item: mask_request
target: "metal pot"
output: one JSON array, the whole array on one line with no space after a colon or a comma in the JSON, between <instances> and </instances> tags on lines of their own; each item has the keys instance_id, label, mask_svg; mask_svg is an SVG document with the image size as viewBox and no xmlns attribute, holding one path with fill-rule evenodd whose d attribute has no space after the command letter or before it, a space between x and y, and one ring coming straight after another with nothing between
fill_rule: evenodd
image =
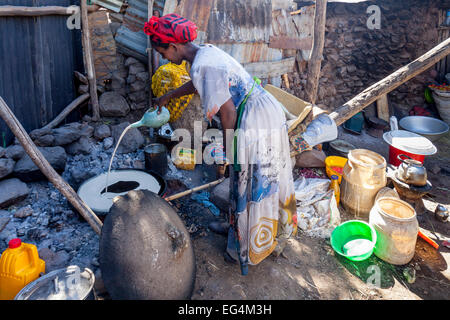
<instances>
[{"instance_id":1,"label":"metal pot","mask_svg":"<svg viewBox=\"0 0 450 320\"><path fill-rule=\"evenodd\" d=\"M417 161L406 155L400 154L397 158L401 163L397 169L397 178L405 183L416 186L425 186L427 183L427 173L425 168L421 162Z\"/></svg>"},{"instance_id":2,"label":"metal pot","mask_svg":"<svg viewBox=\"0 0 450 320\"><path fill-rule=\"evenodd\" d=\"M154 143L149 145L144 148L145 160L145 169L148 171L153 171L157 173L162 176L166 174L168 170L168 161L167 157L168 155L168 151L165 145L158 143Z\"/></svg>"},{"instance_id":3,"label":"metal pot","mask_svg":"<svg viewBox=\"0 0 450 320\"><path fill-rule=\"evenodd\" d=\"M435 218L440 221L442 222L446 222L447 221L449 216L449 212L444 206L439 204L436 208L435 211Z\"/></svg>"},{"instance_id":4,"label":"metal pot","mask_svg":"<svg viewBox=\"0 0 450 320\"><path fill-rule=\"evenodd\" d=\"M94 290L95 277L93 273L90 269L86 268L82 271L79 266L73 265L66 268L55 270L41 277L25 286L16 296L13 300L96 300L96 296Z\"/></svg>"}]
</instances>

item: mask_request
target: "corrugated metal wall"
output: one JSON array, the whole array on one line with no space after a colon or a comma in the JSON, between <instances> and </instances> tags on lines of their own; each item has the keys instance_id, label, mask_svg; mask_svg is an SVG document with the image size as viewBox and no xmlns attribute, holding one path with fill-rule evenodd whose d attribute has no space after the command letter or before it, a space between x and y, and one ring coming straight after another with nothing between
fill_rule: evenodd
<instances>
[{"instance_id":1,"label":"corrugated metal wall","mask_svg":"<svg viewBox=\"0 0 450 320\"><path fill-rule=\"evenodd\" d=\"M0 17L0 94L5 101L28 132L41 127L58 115L76 96L73 80L73 71L82 69L81 44L80 31L68 30L66 23L67 16L43 16L41 17ZM78 2L71 0L0 0L0 5L33 6L44 6L48 5L69 6ZM14 137L6 125L0 118L0 145L9 144Z\"/></svg>"}]
</instances>

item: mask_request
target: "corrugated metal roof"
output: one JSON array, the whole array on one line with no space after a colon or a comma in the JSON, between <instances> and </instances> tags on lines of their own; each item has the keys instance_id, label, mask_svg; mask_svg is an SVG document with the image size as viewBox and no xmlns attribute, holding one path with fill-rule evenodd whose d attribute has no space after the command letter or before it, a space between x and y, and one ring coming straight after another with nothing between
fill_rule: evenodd
<instances>
[{"instance_id":1,"label":"corrugated metal roof","mask_svg":"<svg viewBox=\"0 0 450 320\"><path fill-rule=\"evenodd\" d=\"M118 13L120 11L123 4L123 0L90 0L93 2L91 3L97 4L103 7Z\"/></svg>"},{"instance_id":2,"label":"corrugated metal roof","mask_svg":"<svg viewBox=\"0 0 450 320\"><path fill-rule=\"evenodd\" d=\"M271 0L237 0L233 1L221 0L215 0L212 7L208 27L208 41L217 43L244 42L269 42L269 37L271 29L272 15L272 4Z\"/></svg>"},{"instance_id":3,"label":"corrugated metal roof","mask_svg":"<svg viewBox=\"0 0 450 320\"><path fill-rule=\"evenodd\" d=\"M124 22L117 32L115 39L118 45L118 50L144 61L147 56L147 36L142 30L147 19L148 13L148 5L147 0L128 0L128 7L124 17ZM154 8L162 11L166 0L156 0L154 3Z\"/></svg>"},{"instance_id":4,"label":"corrugated metal roof","mask_svg":"<svg viewBox=\"0 0 450 320\"><path fill-rule=\"evenodd\" d=\"M220 43L215 45L229 54L242 64L246 64L250 63L268 61L277 61L283 59L283 53L281 49L277 49L269 48L268 44L264 43L234 43L222 44Z\"/></svg>"}]
</instances>

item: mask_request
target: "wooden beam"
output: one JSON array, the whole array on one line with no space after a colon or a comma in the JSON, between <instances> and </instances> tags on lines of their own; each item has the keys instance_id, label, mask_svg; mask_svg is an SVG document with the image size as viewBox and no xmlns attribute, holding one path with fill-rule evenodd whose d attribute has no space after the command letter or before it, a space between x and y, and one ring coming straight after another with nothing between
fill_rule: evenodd
<instances>
[{"instance_id":1,"label":"wooden beam","mask_svg":"<svg viewBox=\"0 0 450 320\"><path fill-rule=\"evenodd\" d=\"M278 76L282 76L282 75L293 71L295 63L295 58L291 57L278 61L260 62L244 64L244 68L253 76L261 78L269 78Z\"/></svg>"},{"instance_id":2,"label":"wooden beam","mask_svg":"<svg viewBox=\"0 0 450 320\"><path fill-rule=\"evenodd\" d=\"M300 39L296 37L284 36L271 36L269 42L269 48L287 49L304 50L311 50L312 44L313 43L312 38L304 38Z\"/></svg>"},{"instance_id":3,"label":"wooden beam","mask_svg":"<svg viewBox=\"0 0 450 320\"><path fill-rule=\"evenodd\" d=\"M28 16L32 17L35 16L58 15L72 15L74 12L74 10L79 10L78 6L65 7L61 6L47 6L37 7L15 6L0 6L0 16Z\"/></svg>"},{"instance_id":4,"label":"wooden beam","mask_svg":"<svg viewBox=\"0 0 450 320\"><path fill-rule=\"evenodd\" d=\"M0 99L0 116L5 122L19 141L32 160L43 173L68 200L87 221L97 234L101 234L102 223L92 210L88 207L72 188L71 186L66 183L45 158L33 142L23 127L14 115L1 96Z\"/></svg>"},{"instance_id":5,"label":"wooden beam","mask_svg":"<svg viewBox=\"0 0 450 320\"><path fill-rule=\"evenodd\" d=\"M450 54L450 37L426 53L407 65L399 69L395 72L371 86L338 108L329 115L333 118L337 125L340 125L362 110L366 107L379 99L384 95L392 91L402 84L433 66L442 59Z\"/></svg>"},{"instance_id":6,"label":"wooden beam","mask_svg":"<svg viewBox=\"0 0 450 320\"><path fill-rule=\"evenodd\" d=\"M70 114L70 113L84 102L89 99L90 95L91 94L87 93L80 96L68 105L57 117L45 126L44 125L43 129L51 129L55 127Z\"/></svg>"},{"instance_id":7,"label":"wooden beam","mask_svg":"<svg viewBox=\"0 0 450 320\"><path fill-rule=\"evenodd\" d=\"M150 81L151 84L151 82L153 74L153 57L154 53L151 45L150 36L148 36L147 39L147 44L148 64L148 70ZM153 10L154 0L148 0L148 13L147 20L149 21L150 19L153 15ZM153 100L152 102L153 95L152 90L150 84L149 94L149 103L148 107L151 108Z\"/></svg>"},{"instance_id":8,"label":"wooden beam","mask_svg":"<svg viewBox=\"0 0 450 320\"><path fill-rule=\"evenodd\" d=\"M91 42L90 36L90 32L88 18L88 9L87 0L81 0L81 11L82 33L82 42L84 54L84 61L89 83L91 103L92 104L93 114L92 119L97 122L100 118L98 97L97 90L96 77L94 65L94 61Z\"/></svg>"},{"instance_id":9,"label":"wooden beam","mask_svg":"<svg viewBox=\"0 0 450 320\"><path fill-rule=\"evenodd\" d=\"M383 95L377 100L377 112L378 118L386 121L389 122L389 115L390 117L389 110L388 99L387 94Z\"/></svg>"},{"instance_id":10,"label":"wooden beam","mask_svg":"<svg viewBox=\"0 0 450 320\"><path fill-rule=\"evenodd\" d=\"M308 102L315 104L317 97L318 87L320 75L321 67L321 62L323 58L323 51L325 40L326 9L327 5L327 0L316 0L314 21L313 44L311 53L308 65L307 82L305 87L306 95Z\"/></svg>"}]
</instances>

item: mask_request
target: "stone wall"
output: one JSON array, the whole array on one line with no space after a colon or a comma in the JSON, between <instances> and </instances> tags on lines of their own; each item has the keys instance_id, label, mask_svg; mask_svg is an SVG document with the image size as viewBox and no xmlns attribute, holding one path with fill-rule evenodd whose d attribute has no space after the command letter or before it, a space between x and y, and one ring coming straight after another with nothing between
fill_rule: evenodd
<instances>
[{"instance_id":1,"label":"stone wall","mask_svg":"<svg viewBox=\"0 0 450 320\"><path fill-rule=\"evenodd\" d=\"M376 82L387 76L399 68L407 64L437 45L438 35L438 0L406 0L402 1L386 0L365 2L353 4L335 3L328 3L324 54L317 103L329 110L333 110ZM391 106L395 106L395 112L405 113L414 106L423 104L425 84L433 79L428 71L407 82L390 93L388 97ZM298 63L298 70L289 75L291 87L289 91L299 97L304 98L304 85L306 84L307 62L303 61ZM370 30L367 26L367 21L370 16L366 11L371 4L377 4L381 9L381 29Z\"/></svg>"}]
</instances>

